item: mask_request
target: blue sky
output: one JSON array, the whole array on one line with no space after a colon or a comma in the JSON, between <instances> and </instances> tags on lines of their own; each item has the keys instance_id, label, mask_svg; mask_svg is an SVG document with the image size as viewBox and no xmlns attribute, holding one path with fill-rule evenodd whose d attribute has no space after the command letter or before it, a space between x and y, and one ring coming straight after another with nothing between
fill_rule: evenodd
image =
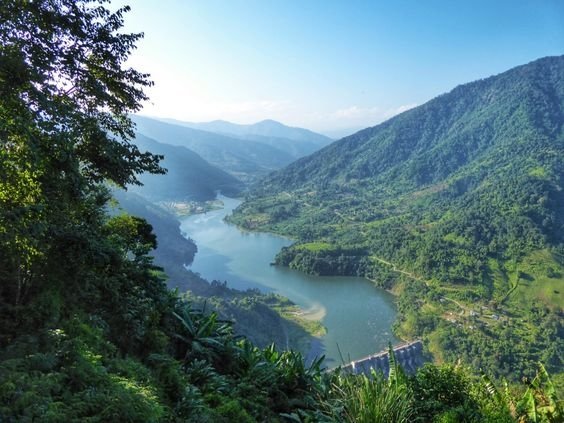
<instances>
[{"instance_id":1,"label":"blue sky","mask_svg":"<svg viewBox=\"0 0 564 423\"><path fill-rule=\"evenodd\" d=\"M564 0L536 0L406 1L224 0L129 0L133 10L126 16L126 30L143 31L146 35L129 62L134 66L151 74L156 85L149 92L151 99L142 114L191 121L223 119L241 123L249 123L269 118L331 134L374 125L398 112L422 103L463 83L495 74L544 56L564 54Z\"/></svg>"}]
</instances>

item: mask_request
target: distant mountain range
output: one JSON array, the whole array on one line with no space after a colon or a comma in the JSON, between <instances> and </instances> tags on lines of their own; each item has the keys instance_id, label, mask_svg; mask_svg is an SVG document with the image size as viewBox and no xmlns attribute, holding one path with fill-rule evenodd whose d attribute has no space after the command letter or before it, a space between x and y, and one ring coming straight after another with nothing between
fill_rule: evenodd
<instances>
[{"instance_id":1,"label":"distant mountain range","mask_svg":"<svg viewBox=\"0 0 564 423\"><path fill-rule=\"evenodd\" d=\"M163 119L164 121L216 133L220 133L230 135L234 135L239 137L256 136L290 140L314 145L321 147L333 141L328 137L303 128L294 127L290 127L273 120L264 120L250 125L237 124L222 120L217 120L209 122L197 123L179 121L168 119Z\"/></svg>"},{"instance_id":2,"label":"distant mountain range","mask_svg":"<svg viewBox=\"0 0 564 423\"><path fill-rule=\"evenodd\" d=\"M201 201L215 198L216 191L220 191L226 195L236 195L243 190L244 184L233 176L206 161L196 153L184 147L171 145L158 142L141 134L137 134L135 142L140 149L164 156L161 165L168 170L166 175L143 174L138 177L144 186L130 186L129 191L140 194L153 201L195 200Z\"/></svg>"},{"instance_id":3,"label":"distant mountain range","mask_svg":"<svg viewBox=\"0 0 564 423\"><path fill-rule=\"evenodd\" d=\"M140 116L131 117L136 124L138 133L149 137L159 142L189 148L198 154L207 161L231 174L246 183L251 183L273 171L282 167L297 159L315 151L331 142L331 138L300 128L292 128L274 121L265 121L252 125L238 125L223 121L195 124L175 121L173 123Z\"/></svg>"}]
</instances>

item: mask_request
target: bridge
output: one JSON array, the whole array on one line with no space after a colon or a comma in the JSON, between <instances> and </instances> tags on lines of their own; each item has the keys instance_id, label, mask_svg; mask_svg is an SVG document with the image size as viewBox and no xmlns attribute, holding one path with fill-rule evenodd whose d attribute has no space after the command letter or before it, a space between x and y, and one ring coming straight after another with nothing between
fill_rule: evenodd
<instances>
[{"instance_id":1,"label":"bridge","mask_svg":"<svg viewBox=\"0 0 564 423\"><path fill-rule=\"evenodd\" d=\"M398 345L393 348L394 354L397 361L406 373L413 373L424 364L423 351L423 345L421 339L416 341L405 343ZM354 374L361 374L370 375L372 370L381 371L387 378L389 371L389 363L388 350L386 350L354 361L342 367L342 371Z\"/></svg>"}]
</instances>

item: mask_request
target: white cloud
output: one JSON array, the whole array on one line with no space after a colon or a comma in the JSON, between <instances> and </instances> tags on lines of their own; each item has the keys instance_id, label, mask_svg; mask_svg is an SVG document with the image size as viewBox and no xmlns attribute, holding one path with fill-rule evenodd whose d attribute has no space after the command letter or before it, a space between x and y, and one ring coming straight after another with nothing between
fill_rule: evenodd
<instances>
[{"instance_id":1,"label":"white cloud","mask_svg":"<svg viewBox=\"0 0 564 423\"><path fill-rule=\"evenodd\" d=\"M398 114L417 106L416 102L391 108L386 108L377 106L371 107L362 107L354 105L331 112L325 114L316 112L308 115L308 122L311 128L321 131L340 133L351 133L359 129L376 125Z\"/></svg>"},{"instance_id":2,"label":"white cloud","mask_svg":"<svg viewBox=\"0 0 564 423\"><path fill-rule=\"evenodd\" d=\"M396 108L390 109L388 109L387 113L385 116L387 119L411 109L417 106L419 104L415 103L412 103L408 104L402 105Z\"/></svg>"},{"instance_id":3,"label":"white cloud","mask_svg":"<svg viewBox=\"0 0 564 423\"><path fill-rule=\"evenodd\" d=\"M174 81L179 79L171 78L159 78L158 89L149 89L150 101L145 103L142 112L144 114L159 117L163 117L189 121L208 121L220 119L242 123L253 123L268 118L285 117L293 108L291 102L277 99L261 98L246 100L228 99L216 94L201 81L186 77L178 83Z\"/></svg>"},{"instance_id":4,"label":"white cloud","mask_svg":"<svg viewBox=\"0 0 564 423\"><path fill-rule=\"evenodd\" d=\"M360 121L369 125L373 125L390 118L398 114L417 106L417 104L413 103L387 109L379 107L373 107L365 108L354 105L347 108L341 109L332 113L332 117L340 120L344 123L348 123Z\"/></svg>"}]
</instances>

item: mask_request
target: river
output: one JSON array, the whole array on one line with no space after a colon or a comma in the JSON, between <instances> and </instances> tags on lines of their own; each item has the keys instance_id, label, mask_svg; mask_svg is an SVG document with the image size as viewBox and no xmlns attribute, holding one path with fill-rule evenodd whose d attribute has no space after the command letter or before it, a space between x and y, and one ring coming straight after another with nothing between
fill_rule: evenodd
<instances>
[{"instance_id":1,"label":"river","mask_svg":"<svg viewBox=\"0 0 564 423\"><path fill-rule=\"evenodd\" d=\"M329 366L341 364L339 348L345 361L355 360L386 348L389 342L396 343L397 339L391 334L391 326L397 315L393 296L384 290L377 288L367 279L356 277L323 277L311 276L295 270L270 265L278 251L283 247L292 244L290 240L273 234L245 232L225 222L224 217L240 204L239 200L219 196L225 205L223 209L186 217L181 220L181 231L194 240L199 249L190 268L208 280L226 281L229 287L239 289L257 288L264 292L275 292L290 299L304 310L306 318L319 319L328 332L321 339Z\"/></svg>"}]
</instances>

